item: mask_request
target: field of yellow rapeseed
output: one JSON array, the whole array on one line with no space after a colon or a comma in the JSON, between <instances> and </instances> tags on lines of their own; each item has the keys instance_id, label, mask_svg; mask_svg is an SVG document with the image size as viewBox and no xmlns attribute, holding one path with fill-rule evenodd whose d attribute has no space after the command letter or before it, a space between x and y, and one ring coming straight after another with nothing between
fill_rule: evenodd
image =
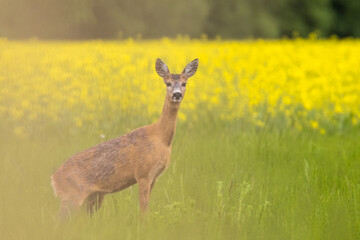
<instances>
[{"instance_id":1,"label":"field of yellow rapeseed","mask_svg":"<svg viewBox=\"0 0 360 240\"><path fill-rule=\"evenodd\" d=\"M165 90L161 80L156 74L154 68L155 59L159 57L167 63L173 73L180 73L185 65L194 58L199 58L200 62L198 72L195 77L189 80L188 89L179 114L180 121L201 121L205 114L211 114L216 118L226 121L236 121L242 119L261 127L273 119L281 119L280 126L298 129L309 128L323 134L347 126L358 127L360 123L360 70L359 66L360 40L320 40L308 39L265 41L210 41L179 39L175 40L164 39L151 41L138 41L129 40L114 42L93 41L83 42L51 42L33 41L19 42L0 40L0 120L13 123L13 132L21 137L34 128L38 129L45 124L65 123L80 128L88 124L101 132L103 120L120 116L126 117L134 114L156 120L162 107Z\"/></svg>"}]
</instances>

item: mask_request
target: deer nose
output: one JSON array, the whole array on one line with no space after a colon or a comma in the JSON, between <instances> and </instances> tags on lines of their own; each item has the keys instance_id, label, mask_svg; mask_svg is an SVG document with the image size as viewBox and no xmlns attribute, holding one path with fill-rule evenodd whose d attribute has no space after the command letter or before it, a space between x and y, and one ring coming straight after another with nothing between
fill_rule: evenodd
<instances>
[{"instance_id":1,"label":"deer nose","mask_svg":"<svg viewBox=\"0 0 360 240\"><path fill-rule=\"evenodd\" d=\"M180 99L182 97L182 93L178 92L174 92L176 93L173 93L173 98L178 99Z\"/></svg>"}]
</instances>

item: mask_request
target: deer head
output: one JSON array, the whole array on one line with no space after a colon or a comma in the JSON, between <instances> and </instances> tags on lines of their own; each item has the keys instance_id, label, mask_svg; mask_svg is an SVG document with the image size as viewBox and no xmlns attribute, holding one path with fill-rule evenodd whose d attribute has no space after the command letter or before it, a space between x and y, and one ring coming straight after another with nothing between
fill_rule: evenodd
<instances>
[{"instance_id":1,"label":"deer head","mask_svg":"<svg viewBox=\"0 0 360 240\"><path fill-rule=\"evenodd\" d=\"M155 68L158 75L162 77L167 87L167 98L170 102L175 103L180 103L184 96L186 88L186 85L188 78L192 77L196 72L198 67L198 59L196 59L189 63L185 68L181 74L171 74L167 66L162 60L158 58L156 61Z\"/></svg>"}]
</instances>

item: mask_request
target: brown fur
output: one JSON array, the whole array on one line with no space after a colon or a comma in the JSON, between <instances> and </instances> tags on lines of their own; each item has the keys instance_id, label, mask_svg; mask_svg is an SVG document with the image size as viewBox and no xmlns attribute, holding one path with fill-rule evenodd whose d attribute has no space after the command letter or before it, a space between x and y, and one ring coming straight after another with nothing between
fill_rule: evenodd
<instances>
[{"instance_id":1,"label":"brown fur","mask_svg":"<svg viewBox=\"0 0 360 240\"><path fill-rule=\"evenodd\" d=\"M175 133L177 114L181 102L172 102L172 91L168 87L162 113L159 119L156 123L138 128L127 134L118 138L101 143L77 154L71 157L59 167L59 169L51 176L51 183L55 193L61 200L60 216L67 217L69 213L79 208L87 199L87 208L89 213L92 213L100 207L104 197L107 194L120 191L136 183L139 183L139 198L141 211L145 212L147 209L151 191L157 178L169 166L171 151L171 144ZM171 75L166 65L161 61L157 60L156 71L164 78L164 82L187 82L186 73L175 75ZM181 90L183 95L185 91L185 86ZM160 66L157 64L164 64Z\"/></svg>"}]
</instances>

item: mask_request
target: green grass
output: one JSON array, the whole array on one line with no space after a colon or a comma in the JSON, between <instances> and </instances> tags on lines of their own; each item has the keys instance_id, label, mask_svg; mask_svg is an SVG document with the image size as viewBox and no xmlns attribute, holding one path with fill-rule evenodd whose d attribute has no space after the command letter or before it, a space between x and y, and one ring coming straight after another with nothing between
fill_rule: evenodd
<instances>
[{"instance_id":1,"label":"green grass","mask_svg":"<svg viewBox=\"0 0 360 240\"><path fill-rule=\"evenodd\" d=\"M139 210L137 186L118 193L106 196L103 207L90 219L83 211L66 223L58 224L56 217L60 200L54 197L50 184L50 176L57 167L71 155L101 141L98 133L91 132L91 126L77 131L69 131L66 125L49 127L46 131L37 133L21 139L15 137L7 124L2 124L0 143L0 189L1 193L0 212L0 239L169 239L360 239L360 136L359 132L327 135L321 135L307 131L299 132L289 129L271 128L255 129L240 123L226 123L204 119L203 123L179 122L173 148L171 165L159 179L153 190L150 202L150 212L148 220L142 223L139 219ZM149 122L145 119L136 119L135 124L131 118L119 123L112 123L105 134L108 139L124 134L130 129Z\"/></svg>"}]
</instances>

